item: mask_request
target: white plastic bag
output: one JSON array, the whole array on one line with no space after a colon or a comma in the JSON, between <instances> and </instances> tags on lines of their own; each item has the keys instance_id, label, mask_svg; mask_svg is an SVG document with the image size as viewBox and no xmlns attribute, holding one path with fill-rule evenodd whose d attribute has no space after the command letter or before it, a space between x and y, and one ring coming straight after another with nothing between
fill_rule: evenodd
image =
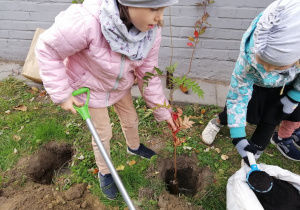
<instances>
[{"instance_id":1,"label":"white plastic bag","mask_svg":"<svg viewBox=\"0 0 300 210\"><path fill-rule=\"evenodd\" d=\"M246 181L246 174L252 169L246 165L245 165L229 178L227 185L226 196L226 202L227 210L264 210L264 209L257 198L254 192L250 188ZM257 164L259 169L263 170L271 176L281 180L286 181L293 185L300 192L300 176L289 171L281 168L277 166L262 164Z\"/></svg>"}]
</instances>

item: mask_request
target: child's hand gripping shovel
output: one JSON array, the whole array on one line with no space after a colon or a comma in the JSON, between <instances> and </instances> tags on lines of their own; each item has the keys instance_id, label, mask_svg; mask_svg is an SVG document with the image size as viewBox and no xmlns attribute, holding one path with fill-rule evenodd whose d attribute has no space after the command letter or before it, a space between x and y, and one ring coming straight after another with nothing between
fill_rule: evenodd
<instances>
[{"instance_id":1,"label":"child's hand gripping shovel","mask_svg":"<svg viewBox=\"0 0 300 210\"><path fill-rule=\"evenodd\" d=\"M84 87L74 91L71 95L76 96L86 92L87 94L86 102L84 106L80 107L78 107L74 105L74 107L79 113L86 122L91 133L103 157L108 167L115 182L125 201L130 210L135 210L135 208L130 198L127 193L126 189L124 188L123 184L114 167L102 143L90 118L91 118L88 109L89 98L90 96L89 88Z\"/></svg>"},{"instance_id":2,"label":"child's hand gripping shovel","mask_svg":"<svg viewBox=\"0 0 300 210\"><path fill-rule=\"evenodd\" d=\"M257 192L261 193L265 193L269 192L272 188L273 184L273 180L271 176L265 172L260 170L257 165L253 153L247 151L247 155L251 169L250 172L249 171L246 178L247 184L248 182L249 187Z\"/></svg>"}]
</instances>

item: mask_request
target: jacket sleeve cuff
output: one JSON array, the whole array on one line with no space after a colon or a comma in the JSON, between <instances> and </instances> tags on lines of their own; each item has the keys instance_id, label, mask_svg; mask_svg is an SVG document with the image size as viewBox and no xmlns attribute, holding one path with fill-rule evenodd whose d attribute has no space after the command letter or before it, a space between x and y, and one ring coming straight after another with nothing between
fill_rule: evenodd
<instances>
[{"instance_id":1,"label":"jacket sleeve cuff","mask_svg":"<svg viewBox=\"0 0 300 210\"><path fill-rule=\"evenodd\" d=\"M153 113L155 120L158 121L158 122L167 120L172 117L171 114L173 112L171 108L170 109L164 108L158 108L160 109L156 109Z\"/></svg>"},{"instance_id":2,"label":"jacket sleeve cuff","mask_svg":"<svg viewBox=\"0 0 300 210\"><path fill-rule=\"evenodd\" d=\"M232 127L231 129L230 127L230 132L231 138L239 138L244 137L246 136L245 127Z\"/></svg>"},{"instance_id":3,"label":"jacket sleeve cuff","mask_svg":"<svg viewBox=\"0 0 300 210\"><path fill-rule=\"evenodd\" d=\"M294 89L289 91L288 90L287 94L290 98L298 102L300 102L300 91Z\"/></svg>"}]
</instances>

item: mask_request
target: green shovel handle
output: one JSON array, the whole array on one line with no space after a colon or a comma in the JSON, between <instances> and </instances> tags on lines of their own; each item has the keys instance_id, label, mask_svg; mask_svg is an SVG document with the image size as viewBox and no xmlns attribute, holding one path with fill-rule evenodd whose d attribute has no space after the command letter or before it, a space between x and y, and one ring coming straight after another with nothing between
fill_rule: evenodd
<instances>
[{"instance_id":1,"label":"green shovel handle","mask_svg":"<svg viewBox=\"0 0 300 210\"><path fill-rule=\"evenodd\" d=\"M88 106L90 95L90 93L89 88L85 87L83 87L79 89L72 92L72 95L75 96L79 95L86 92L87 94L86 102L84 106L80 107L78 107L75 105L73 105L75 109L76 109L83 119L84 120L89 119L87 118L91 118L91 117L88 110Z\"/></svg>"}]
</instances>

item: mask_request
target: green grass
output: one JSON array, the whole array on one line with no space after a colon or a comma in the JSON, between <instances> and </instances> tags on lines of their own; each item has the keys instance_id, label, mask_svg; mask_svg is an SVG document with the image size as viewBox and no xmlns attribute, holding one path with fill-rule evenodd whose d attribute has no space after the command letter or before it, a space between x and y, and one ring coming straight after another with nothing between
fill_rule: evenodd
<instances>
[{"instance_id":1,"label":"green grass","mask_svg":"<svg viewBox=\"0 0 300 210\"><path fill-rule=\"evenodd\" d=\"M91 173L92 169L96 168L93 151L91 145L91 135L85 123L78 114L72 115L51 102L48 96L40 95L42 90L34 91L24 83L9 77L0 83L0 172L5 171L13 167L20 157L29 155L35 152L43 145L53 140L67 143L72 145L75 152L73 160L70 166L72 173L69 177L71 183L63 189L67 189L72 183L86 183L91 187L90 191L99 197L101 202L110 206L118 206L124 209L126 205L120 195L116 201L107 200L102 195L96 175ZM202 205L205 210L211 209L216 210L226 209L226 186L228 178L240 168L241 159L231 142L228 128L224 127L213 144L213 148L202 143L200 135L203 129L210 119L222 110L215 106L201 106L197 104L192 104L185 106L180 106L183 110L185 115L194 117L195 124L189 131L184 133L188 140L181 146L177 148L177 155L184 154L191 155L196 154L199 167L209 167L214 174L212 183L208 187L204 196L200 198L186 198L186 200L194 205ZM147 179L148 169L155 167L158 159L154 158L150 161L142 159L136 156L131 156L126 153L126 144L118 118L113 108L109 108L113 132L113 137L111 141L111 157L115 167L122 166L126 167L119 174L129 195L135 204L145 209L157 209L158 198L165 187L163 181L156 178ZM133 101L139 117L139 125L141 142L147 142L150 138L155 137L167 141L166 145L161 151L160 156L172 158L174 150L169 129L165 122L156 122L151 112L147 108L145 102L140 98ZM270 145L262 156L260 162L281 167L300 175L300 168L299 163L291 161L283 157L274 146ZM138 201L138 191L142 188L150 188L154 189L153 199ZM27 106L27 111L21 111L14 108L22 105ZM129 166L127 162L135 159L136 164ZM221 154L229 156L228 160L222 160ZM0 185L7 178L0 175ZM216 152L215 148L220 149L220 153ZM183 146L191 148L185 150ZM200 112L205 108L205 113ZM81 155L84 159L78 159Z\"/></svg>"}]
</instances>

